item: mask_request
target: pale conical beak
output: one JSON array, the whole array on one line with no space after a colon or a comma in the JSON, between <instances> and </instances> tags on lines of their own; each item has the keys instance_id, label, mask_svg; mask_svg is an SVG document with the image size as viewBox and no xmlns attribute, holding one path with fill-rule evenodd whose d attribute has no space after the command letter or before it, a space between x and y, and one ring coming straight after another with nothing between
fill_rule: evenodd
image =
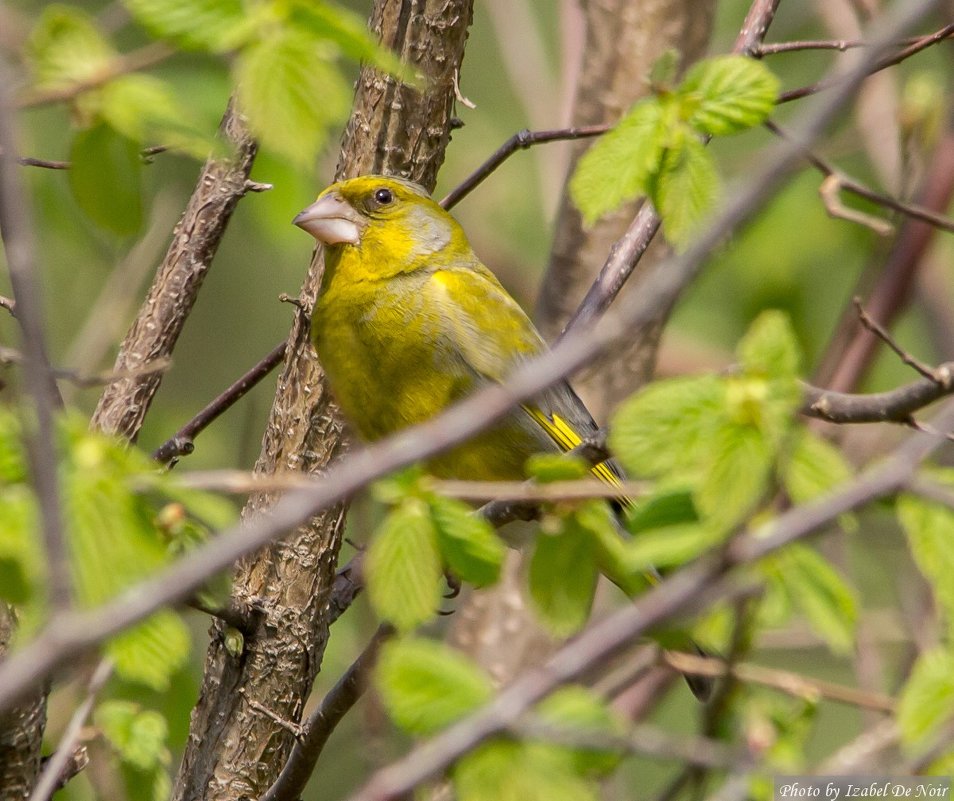
<instances>
[{"instance_id":1,"label":"pale conical beak","mask_svg":"<svg viewBox=\"0 0 954 801\"><path fill-rule=\"evenodd\" d=\"M333 192L322 196L314 203L302 211L294 218L293 223L309 233L319 241L326 245L347 244L358 244L365 220L338 194Z\"/></svg>"}]
</instances>

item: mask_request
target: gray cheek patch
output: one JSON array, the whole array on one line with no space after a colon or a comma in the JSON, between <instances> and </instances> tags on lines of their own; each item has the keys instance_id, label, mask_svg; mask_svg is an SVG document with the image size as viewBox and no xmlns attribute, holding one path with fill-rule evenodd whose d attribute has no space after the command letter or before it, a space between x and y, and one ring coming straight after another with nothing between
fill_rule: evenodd
<instances>
[{"instance_id":1,"label":"gray cheek patch","mask_svg":"<svg viewBox=\"0 0 954 801\"><path fill-rule=\"evenodd\" d=\"M436 217L426 209L415 207L408 212L408 222L415 232L415 244L410 255L417 257L426 256L438 252L448 245L451 239L451 228L445 221Z\"/></svg>"}]
</instances>

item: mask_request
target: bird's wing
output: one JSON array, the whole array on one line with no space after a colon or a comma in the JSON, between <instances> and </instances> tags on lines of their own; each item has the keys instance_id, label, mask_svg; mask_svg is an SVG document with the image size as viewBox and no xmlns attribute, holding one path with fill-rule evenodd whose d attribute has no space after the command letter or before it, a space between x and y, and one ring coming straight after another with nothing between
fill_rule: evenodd
<instances>
[{"instance_id":1,"label":"bird's wing","mask_svg":"<svg viewBox=\"0 0 954 801\"><path fill-rule=\"evenodd\" d=\"M428 301L444 328L443 335L451 341L453 349L473 372L486 381L502 382L519 363L544 351L546 344L526 314L500 284L494 275L477 262L466 267L434 270L427 283ZM571 450L582 442L583 438L597 431L597 425L583 403L565 380L557 384L521 406L525 413L563 451ZM615 463L608 461L594 467L594 473L608 484L619 484L621 474Z\"/></svg>"}]
</instances>

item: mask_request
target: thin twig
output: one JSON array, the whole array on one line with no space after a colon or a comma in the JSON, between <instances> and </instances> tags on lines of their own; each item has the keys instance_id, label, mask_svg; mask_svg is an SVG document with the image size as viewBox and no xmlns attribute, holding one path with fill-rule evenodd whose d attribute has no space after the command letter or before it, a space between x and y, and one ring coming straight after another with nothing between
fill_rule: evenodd
<instances>
[{"instance_id":1,"label":"thin twig","mask_svg":"<svg viewBox=\"0 0 954 801\"><path fill-rule=\"evenodd\" d=\"M613 126L608 124L533 131L524 128L505 141L484 163L439 202L442 207L449 210L455 206L513 154L519 150L526 149L534 145L550 142L572 140L595 137L607 132Z\"/></svg>"},{"instance_id":2,"label":"thin twig","mask_svg":"<svg viewBox=\"0 0 954 801\"><path fill-rule=\"evenodd\" d=\"M261 360L206 406L168 440L153 452L153 459L164 464L194 452L194 438L246 394L283 360L287 343L283 341Z\"/></svg>"},{"instance_id":3,"label":"thin twig","mask_svg":"<svg viewBox=\"0 0 954 801\"><path fill-rule=\"evenodd\" d=\"M832 218L841 219L861 225L870 229L880 236L885 237L894 232L894 226L889 222L877 216L847 206L841 201L840 192L844 187L842 177L837 174L831 174L823 180L819 188L819 192L826 210Z\"/></svg>"},{"instance_id":4,"label":"thin twig","mask_svg":"<svg viewBox=\"0 0 954 801\"><path fill-rule=\"evenodd\" d=\"M759 57L799 51L812 50L836 50L842 52L852 49L869 46L869 43L861 40L798 40L785 42L763 44L752 54ZM909 37L896 43L897 48L905 47L919 43L924 37Z\"/></svg>"},{"instance_id":5,"label":"thin twig","mask_svg":"<svg viewBox=\"0 0 954 801\"><path fill-rule=\"evenodd\" d=\"M54 754L47 762L30 797L30 801L47 801L56 790L62 773L73 753L83 727L93 708L97 695L112 674L114 664L110 658L103 658L96 667L88 683L84 700L73 713Z\"/></svg>"},{"instance_id":6,"label":"thin twig","mask_svg":"<svg viewBox=\"0 0 954 801\"><path fill-rule=\"evenodd\" d=\"M954 220L921 205L902 201L890 195L878 192L844 173L819 155L806 151L804 155L807 161L828 179L834 179L838 191L846 191L884 207L944 230L954 233ZM771 119L762 124L770 131L781 138L787 136L785 130Z\"/></svg>"},{"instance_id":7,"label":"thin twig","mask_svg":"<svg viewBox=\"0 0 954 801\"><path fill-rule=\"evenodd\" d=\"M14 300L10 298L4 296L0 296L0 308L4 308L9 312L11 316L16 317L16 305Z\"/></svg>"},{"instance_id":8,"label":"thin twig","mask_svg":"<svg viewBox=\"0 0 954 801\"><path fill-rule=\"evenodd\" d=\"M105 371L94 374L85 374L66 368L50 367L50 373L54 378L68 381L80 387L87 387L102 386L120 379L167 371L171 364L171 360L165 359L148 364L137 370ZM23 365L27 363L27 357L20 351L0 345L0 365Z\"/></svg>"},{"instance_id":9,"label":"thin twig","mask_svg":"<svg viewBox=\"0 0 954 801\"><path fill-rule=\"evenodd\" d=\"M56 170L67 170L71 168L71 163L67 161L62 161L39 159L31 157L19 157L17 160L21 166L28 166Z\"/></svg>"},{"instance_id":10,"label":"thin twig","mask_svg":"<svg viewBox=\"0 0 954 801\"><path fill-rule=\"evenodd\" d=\"M300 796L328 739L346 713L351 709L366 689L370 672L376 662L381 647L395 632L388 624L382 624L362 652L317 706L303 725L290 755L275 783L261 796L260 801L292 801Z\"/></svg>"},{"instance_id":11,"label":"thin twig","mask_svg":"<svg viewBox=\"0 0 954 801\"><path fill-rule=\"evenodd\" d=\"M852 687L809 677L803 674L745 663L729 664L719 659L678 652L663 651L659 658L666 664L679 672L714 677L731 676L739 681L773 688L794 696L811 700L822 698L862 708L893 714L896 708L896 701L888 695L869 692Z\"/></svg>"},{"instance_id":12,"label":"thin twig","mask_svg":"<svg viewBox=\"0 0 954 801\"><path fill-rule=\"evenodd\" d=\"M107 63L101 71L94 75L61 88L27 91L18 98L15 105L19 110L71 100L85 92L98 87L123 75L155 66L169 59L176 51L164 42L152 42L136 51L120 56Z\"/></svg>"},{"instance_id":13,"label":"thin twig","mask_svg":"<svg viewBox=\"0 0 954 801\"><path fill-rule=\"evenodd\" d=\"M935 32L916 39L908 46L895 53L880 60L873 65L869 74L873 74L900 63L927 48L954 35L954 24L950 24ZM844 78L837 75L827 77L813 84L779 94L777 104L786 103L812 95L837 85Z\"/></svg>"},{"instance_id":14,"label":"thin twig","mask_svg":"<svg viewBox=\"0 0 954 801\"><path fill-rule=\"evenodd\" d=\"M707 737L681 735L677 737L656 726L646 725L636 725L625 735L612 736L605 732L581 730L577 728L559 727L550 722L531 715L520 720L509 727L509 731L520 737L585 750L607 751L628 754L644 755L664 760L676 760L703 767L725 769L746 758L724 743Z\"/></svg>"},{"instance_id":15,"label":"thin twig","mask_svg":"<svg viewBox=\"0 0 954 801\"><path fill-rule=\"evenodd\" d=\"M909 366L924 377L937 383L946 389L952 385L952 377L950 369L946 368L942 371L936 370L925 363L919 360L899 345L889 332L869 315L864 309L861 298L856 296L852 299L861 324L885 343L900 359L903 363Z\"/></svg>"},{"instance_id":16,"label":"thin twig","mask_svg":"<svg viewBox=\"0 0 954 801\"><path fill-rule=\"evenodd\" d=\"M62 405L47 354L40 291L36 277L34 233L16 156L16 142L10 93L14 78L0 58L0 197L0 227L21 337L21 349L25 357L24 377L33 408L35 423L25 427L25 436L40 512L49 573L48 594L53 611L71 604L72 588L65 545L58 479L58 462L55 448L54 413Z\"/></svg>"}]
</instances>

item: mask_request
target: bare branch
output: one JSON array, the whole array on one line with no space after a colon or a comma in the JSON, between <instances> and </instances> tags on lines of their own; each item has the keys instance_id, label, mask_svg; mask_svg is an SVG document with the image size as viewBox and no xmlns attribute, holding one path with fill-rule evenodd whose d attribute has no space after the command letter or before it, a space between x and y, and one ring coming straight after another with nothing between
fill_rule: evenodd
<instances>
[{"instance_id":1,"label":"bare branch","mask_svg":"<svg viewBox=\"0 0 954 801\"><path fill-rule=\"evenodd\" d=\"M235 151L231 156L207 161L146 298L136 319L124 339L115 363L115 370L140 369L143 365L171 355L237 203L243 197L257 147L247 131L240 115L231 104L222 121L221 131ZM161 375L151 375L132 379L122 379L109 385L101 397L92 421L94 427L135 440L161 381Z\"/></svg>"},{"instance_id":2,"label":"bare branch","mask_svg":"<svg viewBox=\"0 0 954 801\"><path fill-rule=\"evenodd\" d=\"M900 359L903 363L909 366L926 378L939 384L945 388L952 387L952 375L950 369L945 367L936 370L919 360L899 345L887 330L877 322L865 311L860 297L854 297L853 302L862 325L885 343Z\"/></svg>"},{"instance_id":3,"label":"bare branch","mask_svg":"<svg viewBox=\"0 0 954 801\"><path fill-rule=\"evenodd\" d=\"M835 50L844 52L850 49L870 46L867 42L860 40L800 40L777 43L762 44L751 54L758 57L808 50ZM909 37L896 43L894 45L900 48L916 45L923 41L923 36ZM954 32L949 31L941 38L949 38Z\"/></svg>"},{"instance_id":4,"label":"bare branch","mask_svg":"<svg viewBox=\"0 0 954 801\"><path fill-rule=\"evenodd\" d=\"M775 669L747 663L728 664L722 660L685 653L666 651L659 656L663 662L679 672L716 678L730 676L742 682L774 688L791 695L811 700L822 698L880 712L893 713L896 709L896 701L888 695L868 692L852 687L806 676L795 672Z\"/></svg>"},{"instance_id":5,"label":"bare branch","mask_svg":"<svg viewBox=\"0 0 954 801\"><path fill-rule=\"evenodd\" d=\"M200 412L181 428L173 436L153 452L153 458L160 463L167 463L194 452L193 439L240 399L276 367L284 357L286 345L283 341L218 396L207 404Z\"/></svg>"},{"instance_id":6,"label":"bare branch","mask_svg":"<svg viewBox=\"0 0 954 801\"><path fill-rule=\"evenodd\" d=\"M22 351L25 357L24 376L35 414L35 424L25 425L25 438L42 521L44 542L49 570L49 600L54 610L68 606L72 596L72 586L65 547L55 447L54 412L62 405L48 358L39 284L36 275L34 234L16 157L16 137L10 92L14 80L5 64L0 59L0 228L16 310L15 319L19 325Z\"/></svg>"},{"instance_id":7,"label":"bare branch","mask_svg":"<svg viewBox=\"0 0 954 801\"><path fill-rule=\"evenodd\" d=\"M898 64L927 48L954 35L954 24L950 24L933 33L916 39L908 46L893 55L887 56L872 65L871 74ZM777 101L780 104L803 98L827 89L835 85L842 79L838 76L830 76L810 85L781 93Z\"/></svg>"},{"instance_id":8,"label":"bare branch","mask_svg":"<svg viewBox=\"0 0 954 801\"><path fill-rule=\"evenodd\" d=\"M17 99L16 108L23 109L72 100L84 92L94 89L123 75L152 67L169 59L176 51L164 42L153 42L137 50L114 59L99 73L64 88L28 91Z\"/></svg>"},{"instance_id":9,"label":"bare branch","mask_svg":"<svg viewBox=\"0 0 954 801\"><path fill-rule=\"evenodd\" d=\"M260 801L294 801L299 798L329 737L344 716L362 696L381 647L395 633L389 625L381 625L366 647L315 709L303 726L290 755L278 778L269 790L261 797Z\"/></svg>"},{"instance_id":10,"label":"bare branch","mask_svg":"<svg viewBox=\"0 0 954 801\"><path fill-rule=\"evenodd\" d=\"M61 775L72 757L82 729L93 708L98 694L113 672L113 663L111 659L105 658L99 662L88 683L84 700L75 710L61 738L54 755L48 760L30 797L30 801L47 801L58 788Z\"/></svg>"}]
</instances>

